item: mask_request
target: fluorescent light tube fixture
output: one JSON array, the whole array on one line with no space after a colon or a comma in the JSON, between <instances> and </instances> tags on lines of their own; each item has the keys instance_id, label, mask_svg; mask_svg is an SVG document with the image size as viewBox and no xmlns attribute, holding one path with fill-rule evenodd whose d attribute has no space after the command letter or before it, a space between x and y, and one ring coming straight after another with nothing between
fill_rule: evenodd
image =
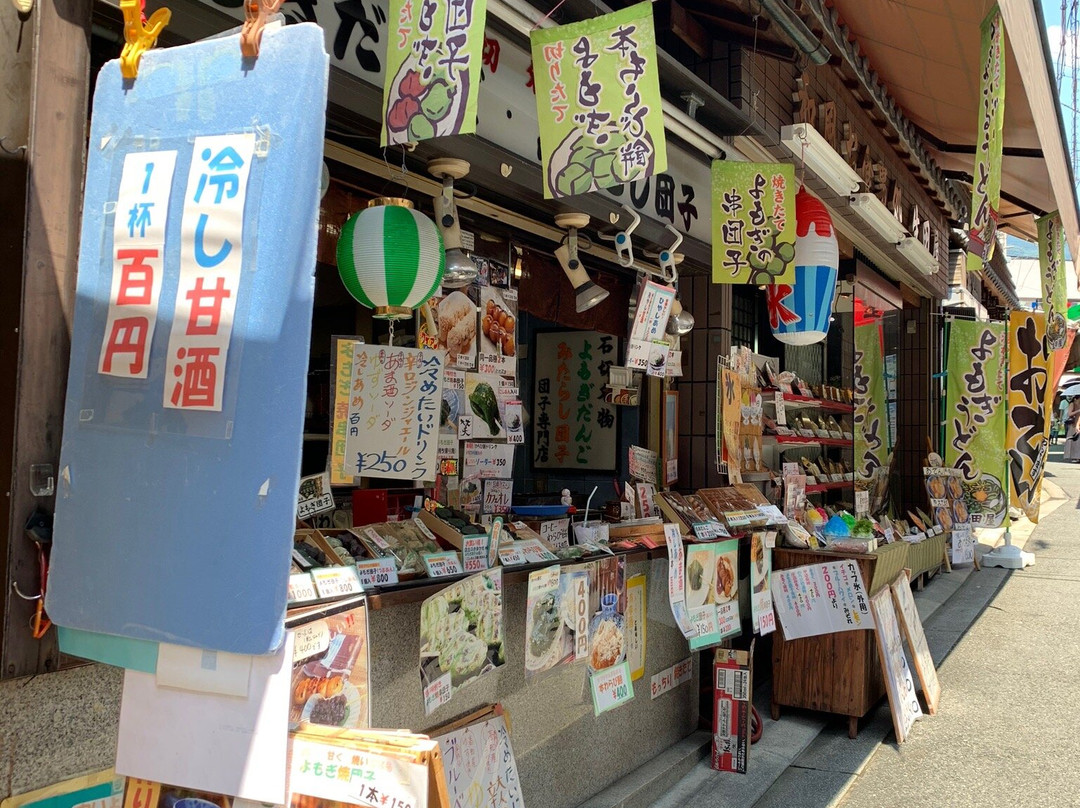
<instances>
[{"instance_id":1,"label":"fluorescent light tube fixture","mask_svg":"<svg viewBox=\"0 0 1080 808\"><path fill-rule=\"evenodd\" d=\"M918 238L910 236L900 240L896 247L905 257L912 264L923 274L929 276L935 274L939 267L937 259L929 252Z\"/></svg>"},{"instance_id":2,"label":"fluorescent light tube fixture","mask_svg":"<svg viewBox=\"0 0 1080 808\"><path fill-rule=\"evenodd\" d=\"M869 193L860 193L850 196L851 208L869 225L880 235L891 244L895 244L908 236L908 232L901 222L897 220L892 211L873 194Z\"/></svg>"},{"instance_id":3,"label":"fluorescent light tube fixture","mask_svg":"<svg viewBox=\"0 0 1080 808\"><path fill-rule=\"evenodd\" d=\"M782 127L781 140L794 155L804 162L805 166L838 196L847 197L857 192L861 183L861 177L812 125L801 123Z\"/></svg>"}]
</instances>

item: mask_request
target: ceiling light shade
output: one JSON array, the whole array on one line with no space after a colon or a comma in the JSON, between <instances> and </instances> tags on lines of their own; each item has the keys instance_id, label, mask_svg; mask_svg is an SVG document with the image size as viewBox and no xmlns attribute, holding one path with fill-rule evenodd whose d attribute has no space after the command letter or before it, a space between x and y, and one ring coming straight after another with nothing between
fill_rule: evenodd
<instances>
[{"instance_id":1,"label":"ceiling light shade","mask_svg":"<svg viewBox=\"0 0 1080 808\"><path fill-rule=\"evenodd\" d=\"M897 248L905 257L915 267L924 275L932 276L939 270L939 264L936 258L929 252L918 238L910 236L903 239L897 244Z\"/></svg>"},{"instance_id":2,"label":"ceiling light shade","mask_svg":"<svg viewBox=\"0 0 1080 808\"><path fill-rule=\"evenodd\" d=\"M839 251L834 227L827 209L823 203L801 188L796 195L795 281L790 284L777 284L766 287L768 315L773 336L782 343L793 345L810 345L825 339L829 329L836 289L839 263Z\"/></svg>"},{"instance_id":3,"label":"ceiling light shade","mask_svg":"<svg viewBox=\"0 0 1080 808\"><path fill-rule=\"evenodd\" d=\"M412 209L412 203L405 199L379 198L370 202L367 208L350 217L342 228L337 247L338 271L343 283L353 298L365 306L374 309L374 317L382 319L404 319L412 316L412 310L428 300L440 287L446 259L439 231L430 219Z\"/></svg>"},{"instance_id":4,"label":"ceiling light shade","mask_svg":"<svg viewBox=\"0 0 1080 808\"><path fill-rule=\"evenodd\" d=\"M477 267L470 257L463 251L460 222L454 198L454 180L465 178L471 166L467 161L451 158L437 158L429 161L428 169L431 174L442 180L442 192L434 198L435 217L447 254L447 262L442 284L445 288L461 288L474 282L478 275Z\"/></svg>"},{"instance_id":5,"label":"ceiling light shade","mask_svg":"<svg viewBox=\"0 0 1080 808\"><path fill-rule=\"evenodd\" d=\"M781 140L794 155L801 160L810 171L830 188L837 196L846 197L858 192L862 178L813 126L804 123L781 127Z\"/></svg>"},{"instance_id":6,"label":"ceiling light shade","mask_svg":"<svg viewBox=\"0 0 1080 808\"><path fill-rule=\"evenodd\" d=\"M609 292L591 280L586 270L576 258L576 247L574 251L575 258L571 259L571 252L569 244L563 244L555 250L555 255L574 289L576 298L576 312L582 313L594 307L604 300L609 296Z\"/></svg>"},{"instance_id":7,"label":"ceiling light shade","mask_svg":"<svg viewBox=\"0 0 1080 808\"><path fill-rule=\"evenodd\" d=\"M853 210L883 238L891 244L895 244L908 235L908 231L888 207L879 200L876 195L869 193L860 193L850 196L850 203Z\"/></svg>"}]
</instances>

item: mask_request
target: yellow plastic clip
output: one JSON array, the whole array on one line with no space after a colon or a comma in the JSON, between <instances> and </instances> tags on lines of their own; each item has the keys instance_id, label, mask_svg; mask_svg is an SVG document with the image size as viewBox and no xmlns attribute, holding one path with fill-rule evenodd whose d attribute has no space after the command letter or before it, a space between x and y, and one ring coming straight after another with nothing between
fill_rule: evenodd
<instances>
[{"instance_id":1,"label":"yellow plastic clip","mask_svg":"<svg viewBox=\"0 0 1080 808\"><path fill-rule=\"evenodd\" d=\"M141 57L145 51L154 46L158 37L171 18L171 11L167 8L162 8L155 11L144 24L142 17L142 10L139 0L120 0L120 7L124 20L125 44L120 57L122 76L126 79L133 79L137 77Z\"/></svg>"},{"instance_id":2,"label":"yellow plastic clip","mask_svg":"<svg viewBox=\"0 0 1080 808\"><path fill-rule=\"evenodd\" d=\"M258 57L264 27L269 17L277 13L284 0L245 0L245 20L241 32L241 51L243 58L254 59Z\"/></svg>"}]
</instances>

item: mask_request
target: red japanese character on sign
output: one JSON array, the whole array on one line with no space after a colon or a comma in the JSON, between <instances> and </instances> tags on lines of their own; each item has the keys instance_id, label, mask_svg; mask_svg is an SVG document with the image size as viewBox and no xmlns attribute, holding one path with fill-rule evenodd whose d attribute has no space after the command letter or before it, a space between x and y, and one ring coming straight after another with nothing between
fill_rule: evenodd
<instances>
[{"instance_id":1,"label":"red japanese character on sign","mask_svg":"<svg viewBox=\"0 0 1080 808\"><path fill-rule=\"evenodd\" d=\"M220 355L220 348L179 348L176 355L178 362L173 369L173 375L177 378L171 397L173 406L184 408L193 407L214 407L218 367L215 360Z\"/></svg>"},{"instance_id":2,"label":"red japanese character on sign","mask_svg":"<svg viewBox=\"0 0 1080 808\"><path fill-rule=\"evenodd\" d=\"M213 336L217 334L221 323L221 313L224 300L232 296L232 292L226 288L224 278L218 277L214 286L208 289L204 285L205 277L196 278L195 287L184 295L191 303L191 307L186 332L189 335Z\"/></svg>"},{"instance_id":3,"label":"red japanese character on sign","mask_svg":"<svg viewBox=\"0 0 1080 808\"><path fill-rule=\"evenodd\" d=\"M150 305L153 299L154 267L147 263L147 259L158 258L160 254L159 248L133 248L116 250L116 259L122 263L120 267L121 276L115 305Z\"/></svg>"},{"instance_id":4,"label":"red japanese character on sign","mask_svg":"<svg viewBox=\"0 0 1080 808\"><path fill-rule=\"evenodd\" d=\"M142 373L145 361L149 323L148 318L143 315L117 319L113 323L106 345L102 365L102 373L111 373L114 356L134 356L129 366L129 373L134 376Z\"/></svg>"}]
</instances>

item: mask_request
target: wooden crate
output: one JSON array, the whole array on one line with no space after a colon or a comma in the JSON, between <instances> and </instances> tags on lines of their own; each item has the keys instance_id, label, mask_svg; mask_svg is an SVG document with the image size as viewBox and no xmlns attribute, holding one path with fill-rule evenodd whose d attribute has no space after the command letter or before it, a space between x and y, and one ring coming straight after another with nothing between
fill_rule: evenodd
<instances>
[{"instance_id":1,"label":"wooden crate","mask_svg":"<svg viewBox=\"0 0 1080 808\"><path fill-rule=\"evenodd\" d=\"M784 640L782 626L778 625L773 645L773 660L771 713L774 720L778 719L782 707L797 707L842 715L849 717L849 737L857 737L858 722L886 693L876 642L875 632L871 630L849 631L792 640ZM848 558L855 560L871 595L891 583L907 563L907 545L902 542L882 546L872 554L860 555L825 551L778 548L773 553L773 568L778 570Z\"/></svg>"}]
</instances>

